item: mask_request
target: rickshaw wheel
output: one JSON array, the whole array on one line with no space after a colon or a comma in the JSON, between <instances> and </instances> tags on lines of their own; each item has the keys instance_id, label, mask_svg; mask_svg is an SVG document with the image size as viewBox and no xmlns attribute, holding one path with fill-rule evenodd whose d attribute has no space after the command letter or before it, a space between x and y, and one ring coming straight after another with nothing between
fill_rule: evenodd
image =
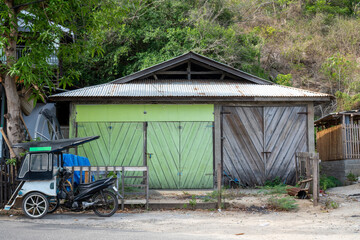
<instances>
[{"instance_id":1,"label":"rickshaw wheel","mask_svg":"<svg viewBox=\"0 0 360 240\"><path fill-rule=\"evenodd\" d=\"M43 194L36 192L28 194L23 200L22 203L22 207L23 211L27 217L35 219L43 218L41 217L45 216L48 211L49 204L47 199Z\"/></svg>"},{"instance_id":2,"label":"rickshaw wheel","mask_svg":"<svg viewBox=\"0 0 360 240\"><path fill-rule=\"evenodd\" d=\"M48 198L49 207L48 208L48 213L52 213L56 211L58 208L60 204L59 198L57 195L56 197L52 197Z\"/></svg>"},{"instance_id":3,"label":"rickshaw wheel","mask_svg":"<svg viewBox=\"0 0 360 240\"><path fill-rule=\"evenodd\" d=\"M117 211L118 207L118 199L112 192L104 190L106 191L99 192L98 192L93 196L93 200L95 203L93 207L93 210L96 215L102 217L109 217L111 216Z\"/></svg>"}]
</instances>

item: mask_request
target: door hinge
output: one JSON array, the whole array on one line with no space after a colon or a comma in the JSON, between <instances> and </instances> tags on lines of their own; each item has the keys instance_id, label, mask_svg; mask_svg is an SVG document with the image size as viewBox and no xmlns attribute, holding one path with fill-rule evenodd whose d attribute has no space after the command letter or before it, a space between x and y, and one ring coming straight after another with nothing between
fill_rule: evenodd
<instances>
[{"instance_id":1,"label":"door hinge","mask_svg":"<svg viewBox=\"0 0 360 240\"><path fill-rule=\"evenodd\" d=\"M308 112L299 112L296 114L303 114L308 115Z\"/></svg>"}]
</instances>

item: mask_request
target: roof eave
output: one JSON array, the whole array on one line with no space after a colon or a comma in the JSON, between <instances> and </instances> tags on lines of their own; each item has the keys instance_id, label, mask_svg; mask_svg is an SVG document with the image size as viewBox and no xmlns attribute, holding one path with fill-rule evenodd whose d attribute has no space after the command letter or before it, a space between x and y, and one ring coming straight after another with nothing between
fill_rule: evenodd
<instances>
[{"instance_id":1,"label":"roof eave","mask_svg":"<svg viewBox=\"0 0 360 240\"><path fill-rule=\"evenodd\" d=\"M185 96L177 97L172 96L162 97L142 97L136 96L138 97L50 97L49 100L51 102L93 102L91 103L100 102L116 101L120 102L122 101L141 102L156 101L160 102L164 101L165 102L171 101L176 102L176 101L181 102L232 102L236 101L241 102L247 101L256 102L316 102L316 104L327 102L331 100L331 97L295 97L291 96L287 97L252 97L254 96L242 97L231 96L227 97L201 96L193 96L183 97Z\"/></svg>"}]
</instances>

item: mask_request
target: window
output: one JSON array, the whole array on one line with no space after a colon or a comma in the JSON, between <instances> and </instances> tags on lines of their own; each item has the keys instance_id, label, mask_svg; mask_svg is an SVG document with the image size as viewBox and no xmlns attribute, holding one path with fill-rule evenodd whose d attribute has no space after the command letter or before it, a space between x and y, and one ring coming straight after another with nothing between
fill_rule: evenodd
<instances>
[{"instance_id":1,"label":"window","mask_svg":"<svg viewBox=\"0 0 360 240\"><path fill-rule=\"evenodd\" d=\"M29 155L26 155L26 156L23 162L22 167L21 169L18 177L21 178L23 178L28 171L29 169Z\"/></svg>"},{"instance_id":2,"label":"window","mask_svg":"<svg viewBox=\"0 0 360 240\"><path fill-rule=\"evenodd\" d=\"M48 155L47 153L44 153L40 154L31 154L30 169L30 171L35 171L33 172L40 171L48 171ZM51 170L51 167L50 168Z\"/></svg>"}]
</instances>

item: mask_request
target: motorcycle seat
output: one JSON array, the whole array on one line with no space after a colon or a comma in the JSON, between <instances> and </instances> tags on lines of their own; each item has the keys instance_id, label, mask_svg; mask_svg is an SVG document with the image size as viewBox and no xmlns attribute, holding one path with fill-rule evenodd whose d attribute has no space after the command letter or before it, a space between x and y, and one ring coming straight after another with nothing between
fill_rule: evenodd
<instances>
[{"instance_id":1,"label":"motorcycle seat","mask_svg":"<svg viewBox=\"0 0 360 240\"><path fill-rule=\"evenodd\" d=\"M81 190L89 188L102 184L108 180L108 178L104 179L101 179L94 182L88 183L82 183L78 185L79 190Z\"/></svg>"}]
</instances>

